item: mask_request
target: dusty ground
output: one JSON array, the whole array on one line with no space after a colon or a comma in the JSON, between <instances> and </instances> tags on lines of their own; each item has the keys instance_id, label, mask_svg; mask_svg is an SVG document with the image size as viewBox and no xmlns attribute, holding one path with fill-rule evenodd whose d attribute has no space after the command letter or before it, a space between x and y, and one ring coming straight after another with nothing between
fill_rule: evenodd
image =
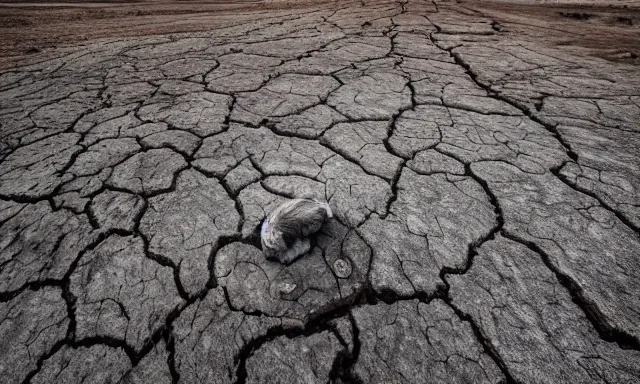
<instances>
[{"instance_id":1,"label":"dusty ground","mask_svg":"<svg viewBox=\"0 0 640 384\"><path fill-rule=\"evenodd\" d=\"M640 68L619 53L632 49L625 30L636 27L635 16L630 25L617 25L617 16L579 16L538 8L539 21L529 26L528 8L433 1L379 1L280 5L242 5L243 9L179 17L169 26L151 14L149 24L134 23L135 17L55 23L49 29L52 42L67 33L109 38L32 55L40 63L0 71L0 383L640 383ZM286 199L304 194L328 201L336 215L316 238L311 252L289 266L265 260L256 230L266 215ZM133 37L122 36L189 26L201 28L206 19L207 31ZM585 28L611 31L613 37L588 37ZM565 40L564 25L583 30ZM602 49L617 43L617 52Z\"/></svg>"},{"instance_id":2,"label":"dusty ground","mask_svg":"<svg viewBox=\"0 0 640 384\"><path fill-rule=\"evenodd\" d=\"M245 1L165 1L67 2L0 2L0 69L20 64L37 62L44 57L51 57L56 52L48 52L52 47L77 47L78 43L84 42L90 39L131 37L174 32L201 31L249 22L257 18L264 17L263 12L281 9L292 9L309 7L312 2L303 0L294 2L280 1L274 3Z\"/></svg>"},{"instance_id":3,"label":"dusty ground","mask_svg":"<svg viewBox=\"0 0 640 384\"><path fill-rule=\"evenodd\" d=\"M605 2L611 5L602 5L603 2L562 2L551 4L536 4L501 2L476 2L470 1L463 3L465 7L497 22L494 27L501 32L510 34L515 38L547 44L551 46L560 46L564 49L574 53L598 56L610 60L627 62L636 64L640 63L640 2Z\"/></svg>"},{"instance_id":4,"label":"dusty ground","mask_svg":"<svg viewBox=\"0 0 640 384\"><path fill-rule=\"evenodd\" d=\"M155 34L205 30L227 26L261 17L263 11L314 7L315 0L287 1L131 1L125 0L105 2L80 0L63 2L55 1L26 2L22 1L0 1L0 68L35 62L56 55L51 50L56 47L76 47L78 43L97 38L130 37ZM626 1L606 2L594 1L566 1L541 4L522 2L465 1L461 3L465 8L486 16L499 23L502 33L512 33L516 36L563 46L578 53L598 56L611 60L640 63L640 1ZM333 6L340 3L322 2L326 6Z\"/></svg>"}]
</instances>

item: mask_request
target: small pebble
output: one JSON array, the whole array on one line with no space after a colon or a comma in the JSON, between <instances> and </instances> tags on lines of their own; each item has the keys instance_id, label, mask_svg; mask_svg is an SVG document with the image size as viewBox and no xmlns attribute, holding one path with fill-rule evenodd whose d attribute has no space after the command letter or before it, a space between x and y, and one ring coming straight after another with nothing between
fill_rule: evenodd
<instances>
[{"instance_id":1,"label":"small pebble","mask_svg":"<svg viewBox=\"0 0 640 384\"><path fill-rule=\"evenodd\" d=\"M297 285L292 283L281 283L279 287L279 291L284 294L288 294L292 292L296 289Z\"/></svg>"},{"instance_id":2,"label":"small pebble","mask_svg":"<svg viewBox=\"0 0 640 384\"><path fill-rule=\"evenodd\" d=\"M352 269L351 265L349 261L344 259L337 259L334 263L334 271L336 275L340 278L347 278L351 275L352 271Z\"/></svg>"}]
</instances>

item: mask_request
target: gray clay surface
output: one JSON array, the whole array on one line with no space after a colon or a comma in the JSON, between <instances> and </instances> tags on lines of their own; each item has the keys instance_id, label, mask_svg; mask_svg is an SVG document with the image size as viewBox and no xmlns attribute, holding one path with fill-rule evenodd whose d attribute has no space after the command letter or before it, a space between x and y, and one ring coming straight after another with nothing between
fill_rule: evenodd
<instances>
[{"instance_id":1,"label":"gray clay surface","mask_svg":"<svg viewBox=\"0 0 640 384\"><path fill-rule=\"evenodd\" d=\"M547 383L640 383L640 68L572 54L508 36L491 27L493 21L448 1L344 1L297 10L261 11L255 21L199 32L91 43L61 57L0 73L0 383ZM256 242L255 227L284 199L305 196L329 201L336 216L318 235L310 254L287 266L266 260Z\"/></svg>"}]
</instances>

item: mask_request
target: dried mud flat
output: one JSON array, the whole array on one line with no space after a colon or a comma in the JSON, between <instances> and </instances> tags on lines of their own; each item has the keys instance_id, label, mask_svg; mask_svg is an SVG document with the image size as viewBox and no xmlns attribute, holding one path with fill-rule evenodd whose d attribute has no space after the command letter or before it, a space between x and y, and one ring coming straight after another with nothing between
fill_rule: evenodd
<instances>
[{"instance_id":1,"label":"dried mud flat","mask_svg":"<svg viewBox=\"0 0 640 384\"><path fill-rule=\"evenodd\" d=\"M255 6L232 16L223 12L209 31L106 39L50 52L54 58L0 72L0 383L201 383L424 383L613 383L640 383L640 69L631 56L602 58L603 41L555 45L561 34L544 39L504 6L411 1L403 2L371 1ZM263 259L254 230L267 213L286 198L310 194L329 201L337 216L318 237L311 254L286 267ZM569 15L572 22L590 21Z\"/></svg>"},{"instance_id":2,"label":"dried mud flat","mask_svg":"<svg viewBox=\"0 0 640 384\"><path fill-rule=\"evenodd\" d=\"M206 31L248 22L268 16L270 12L312 9L319 7L326 9L339 8L341 3L312 0L221 1L211 0L119 0L105 1L77 0L61 1L43 0L34 2L18 0L0 0L0 69L35 63L58 56L63 52L75 51L89 40L108 38L123 38L182 32ZM502 2L470 0L458 3L457 11L472 16L477 15L491 19L495 30L505 37L512 35L517 38L560 47L563 51L600 57L610 60L639 64L640 60L640 3L636 0L619 0L612 2L597 0L563 0L558 2L543 0Z\"/></svg>"}]
</instances>

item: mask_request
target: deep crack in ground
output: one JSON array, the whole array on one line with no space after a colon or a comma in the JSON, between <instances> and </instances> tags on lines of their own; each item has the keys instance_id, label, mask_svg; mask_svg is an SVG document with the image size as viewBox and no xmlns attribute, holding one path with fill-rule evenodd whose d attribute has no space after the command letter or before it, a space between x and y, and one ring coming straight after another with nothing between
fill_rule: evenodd
<instances>
[{"instance_id":1,"label":"deep crack in ground","mask_svg":"<svg viewBox=\"0 0 640 384\"><path fill-rule=\"evenodd\" d=\"M504 32L509 26L454 2L413 1L355 1L251 12L256 21L233 23L210 31L96 42L42 63L0 72L0 371L0 382L252 383L257 382L352 383L493 382L497 383L640 382L640 162L639 158L640 72L636 67L573 54ZM287 198L307 196L328 200L337 216L319 234L310 253L288 267L265 260L256 231L264 216ZM333 270L337 262L352 269L346 278Z\"/></svg>"}]
</instances>

